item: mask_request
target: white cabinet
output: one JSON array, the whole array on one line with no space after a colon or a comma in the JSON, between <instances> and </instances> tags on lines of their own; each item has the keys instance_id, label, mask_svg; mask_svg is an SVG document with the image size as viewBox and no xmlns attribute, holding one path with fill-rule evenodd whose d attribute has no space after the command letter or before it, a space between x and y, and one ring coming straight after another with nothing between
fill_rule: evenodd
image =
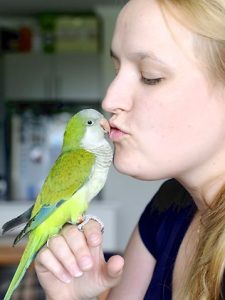
<instances>
[{"instance_id":1,"label":"white cabinet","mask_svg":"<svg viewBox=\"0 0 225 300\"><path fill-rule=\"evenodd\" d=\"M41 99L45 97L50 91L49 82L51 78L50 59L49 61L48 56L38 55L34 55L10 54L4 56L4 90L6 99L20 100L32 98L33 99Z\"/></svg>"},{"instance_id":2,"label":"white cabinet","mask_svg":"<svg viewBox=\"0 0 225 300\"><path fill-rule=\"evenodd\" d=\"M100 60L98 54L36 54L11 54L5 55L4 62L4 82L5 98L11 100L70 100L68 101L78 100L95 101L100 99Z\"/></svg>"},{"instance_id":3,"label":"white cabinet","mask_svg":"<svg viewBox=\"0 0 225 300\"><path fill-rule=\"evenodd\" d=\"M58 97L65 99L69 99L73 100L74 98L88 100L92 100L97 101L100 97L100 60L99 55L92 54L74 55L63 54L59 55L53 55L56 76L55 81L55 85L56 89L55 92Z\"/></svg>"}]
</instances>

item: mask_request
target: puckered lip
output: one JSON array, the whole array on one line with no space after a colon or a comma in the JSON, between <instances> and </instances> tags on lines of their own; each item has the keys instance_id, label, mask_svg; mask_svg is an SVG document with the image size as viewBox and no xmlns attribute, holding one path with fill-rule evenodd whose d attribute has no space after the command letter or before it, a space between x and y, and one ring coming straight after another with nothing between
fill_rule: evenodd
<instances>
[{"instance_id":1,"label":"puckered lip","mask_svg":"<svg viewBox=\"0 0 225 300\"><path fill-rule=\"evenodd\" d=\"M128 133L128 132L123 129L123 128L119 126L115 123L114 122L109 120L110 127L110 131L109 138L114 142L118 142L125 137Z\"/></svg>"},{"instance_id":2,"label":"puckered lip","mask_svg":"<svg viewBox=\"0 0 225 300\"><path fill-rule=\"evenodd\" d=\"M125 134L127 134L129 133L122 128L113 122L109 120L110 127L110 131L114 129L119 131Z\"/></svg>"}]
</instances>

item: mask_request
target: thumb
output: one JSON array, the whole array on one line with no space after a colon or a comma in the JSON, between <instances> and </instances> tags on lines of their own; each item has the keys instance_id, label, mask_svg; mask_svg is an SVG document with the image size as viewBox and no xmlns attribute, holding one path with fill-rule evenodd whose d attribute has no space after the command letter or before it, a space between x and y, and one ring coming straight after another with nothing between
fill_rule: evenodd
<instances>
[{"instance_id":1,"label":"thumb","mask_svg":"<svg viewBox=\"0 0 225 300\"><path fill-rule=\"evenodd\" d=\"M119 255L115 255L111 257L105 265L104 276L105 274L105 284L106 284L108 288L110 288L114 286L119 282L123 272L124 264L124 259Z\"/></svg>"}]
</instances>

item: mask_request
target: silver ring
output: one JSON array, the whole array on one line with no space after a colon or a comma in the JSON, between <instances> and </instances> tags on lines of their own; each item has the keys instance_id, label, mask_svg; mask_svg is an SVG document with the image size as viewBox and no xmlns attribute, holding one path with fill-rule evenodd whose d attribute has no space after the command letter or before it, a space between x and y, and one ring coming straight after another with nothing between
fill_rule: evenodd
<instances>
[{"instance_id":1,"label":"silver ring","mask_svg":"<svg viewBox=\"0 0 225 300\"><path fill-rule=\"evenodd\" d=\"M100 225L101 233L104 233L104 224L98 217L91 215L84 215L83 217L83 221L79 224L77 226L78 230L82 232L84 231L83 227L91 220L94 220L95 221Z\"/></svg>"}]
</instances>

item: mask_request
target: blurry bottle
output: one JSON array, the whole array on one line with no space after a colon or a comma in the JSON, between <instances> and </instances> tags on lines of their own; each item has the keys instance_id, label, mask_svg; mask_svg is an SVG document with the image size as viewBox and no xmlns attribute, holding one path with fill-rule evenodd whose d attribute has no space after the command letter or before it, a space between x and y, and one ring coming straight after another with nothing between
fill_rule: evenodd
<instances>
[{"instance_id":1,"label":"blurry bottle","mask_svg":"<svg viewBox=\"0 0 225 300\"><path fill-rule=\"evenodd\" d=\"M19 51L24 52L30 52L32 48L32 33L30 29L26 26L22 27L21 27L19 31Z\"/></svg>"},{"instance_id":2,"label":"blurry bottle","mask_svg":"<svg viewBox=\"0 0 225 300\"><path fill-rule=\"evenodd\" d=\"M40 20L41 31L42 37L43 51L47 53L53 53L55 50L55 14L45 13L41 15L39 20Z\"/></svg>"}]
</instances>

